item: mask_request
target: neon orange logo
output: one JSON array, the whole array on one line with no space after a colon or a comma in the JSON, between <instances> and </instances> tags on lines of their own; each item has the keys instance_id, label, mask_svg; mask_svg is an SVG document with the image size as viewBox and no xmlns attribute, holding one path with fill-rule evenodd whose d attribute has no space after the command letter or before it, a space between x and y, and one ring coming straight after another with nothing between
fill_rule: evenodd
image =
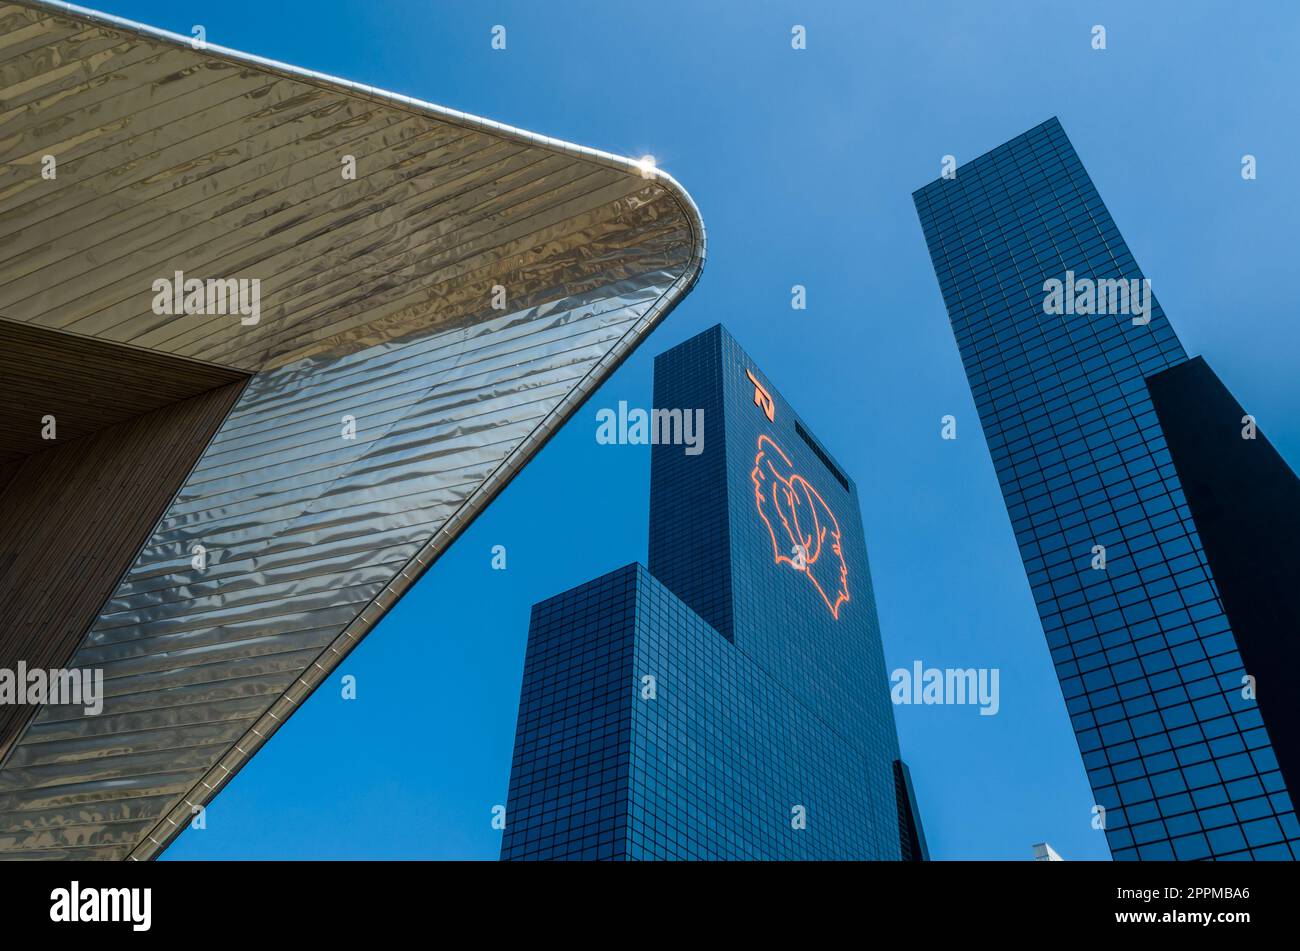
<instances>
[{"instance_id":1,"label":"neon orange logo","mask_svg":"<svg viewBox=\"0 0 1300 951\"><path fill-rule=\"evenodd\" d=\"M770 437L761 434L758 439L754 468L751 473L758 513L771 537L775 563L788 565L804 574L816 589L834 618L838 620L840 606L850 600L847 584L847 566L844 559L838 522L830 508L804 477L794 472L790 459ZM774 523L780 524L781 532L777 532Z\"/></svg>"},{"instance_id":2,"label":"neon orange logo","mask_svg":"<svg viewBox=\"0 0 1300 951\"><path fill-rule=\"evenodd\" d=\"M774 421L774 414L775 410L773 398L755 377L751 371L747 369L746 374L755 387L754 398L754 403L760 407L764 412L769 421Z\"/></svg>"}]
</instances>

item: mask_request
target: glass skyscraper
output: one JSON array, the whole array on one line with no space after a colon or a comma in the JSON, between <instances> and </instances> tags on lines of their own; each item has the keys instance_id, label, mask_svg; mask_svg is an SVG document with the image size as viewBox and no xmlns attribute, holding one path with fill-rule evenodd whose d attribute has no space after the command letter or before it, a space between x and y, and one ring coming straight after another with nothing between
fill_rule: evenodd
<instances>
[{"instance_id":1,"label":"glass skyscraper","mask_svg":"<svg viewBox=\"0 0 1300 951\"><path fill-rule=\"evenodd\" d=\"M1297 479L1202 359L1189 359L1058 121L1053 118L913 193L914 199L1096 801L1095 817L1116 859L1290 859L1300 847L1300 831L1286 787L1297 780L1297 723L1287 671L1296 670L1297 515L1300 503Z\"/></svg>"},{"instance_id":2,"label":"glass skyscraper","mask_svg":"<svg viewBox=\"0 0 1300 951\"><path fill-rule=\"evenodd\" d=\"M899 754L855 485L739 345L718 325L656 358L652 466L649 566L629 565L533 606L502 847L504 859L923 859L926 850L907 771ZM675 425L702 410L702 444L691 450L672 438Z\"/></svg>"}]
</instances>

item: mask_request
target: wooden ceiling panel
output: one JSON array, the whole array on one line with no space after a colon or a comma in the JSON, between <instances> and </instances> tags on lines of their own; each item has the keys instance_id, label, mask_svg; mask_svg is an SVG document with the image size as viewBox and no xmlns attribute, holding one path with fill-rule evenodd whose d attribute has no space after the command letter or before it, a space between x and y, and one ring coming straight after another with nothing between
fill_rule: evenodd
<instances>
[{"instance_id":1,"label":"wooden ceiling panel","mask_svg":"<svg viewBox=\"0 0 1300 951\"><path fill-rule=\"evenodd\" d=\"M0 466L60 445L196 395L245 379L246 373L164 354L34 327L0 318ZM43 438L47 416L53 418L55 440Z\"/></svg>"}]
</instances>

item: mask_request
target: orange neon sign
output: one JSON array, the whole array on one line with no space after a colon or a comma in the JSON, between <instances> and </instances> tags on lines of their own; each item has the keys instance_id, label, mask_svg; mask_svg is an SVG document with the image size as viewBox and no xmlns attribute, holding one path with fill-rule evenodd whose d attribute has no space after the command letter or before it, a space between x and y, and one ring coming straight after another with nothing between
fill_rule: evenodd
<instances>
[{"instance_id":1,"label":"orange neon sign","mask_svg":"<svg viewBox=\"0 0 1300 951\"><path fill-rule=\"evenodd\" d=\"M755 387L754 398L754 403L761 408L769 421L774 421L775 410L773 398L757 379L750 370L746 369L746 374Z\"/></svg>"},{"instance_id":2,"label":"orange neon sign","mask_svg":"<svg viewBox=\"0 0 1300 951\"><path fill-rule=\"evenodd\" d=\"M837 621L841 604L850 600L847 584L847 566L843 554L840 528L834 514L822 497L803 476L795 472L791 460L769 436L760 434L751 478L755 488L755 497L758 513L771 537L775 563L788 565L807 577ZM784 543L789 543L789 555L784 553Z\"/></svg>"}]
</instances>

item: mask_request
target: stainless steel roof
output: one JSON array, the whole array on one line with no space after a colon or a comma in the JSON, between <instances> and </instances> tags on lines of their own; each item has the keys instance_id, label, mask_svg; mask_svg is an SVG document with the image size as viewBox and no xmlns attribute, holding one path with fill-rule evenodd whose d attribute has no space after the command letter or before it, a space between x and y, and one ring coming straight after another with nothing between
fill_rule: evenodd
<instances>
[{"instance_id":1,"label":"stainless steel roof","mask_svg":"<svg viewBox=\"0 0 1300 951\"><path fill-rule=\"evenodd\" d=\"M196 51L186 39L57 3L0 4L0 161L0 316L250 370L275 366L314 352L353 348L435 323L446 325L481 317L494 283L512 288L511 301L540 302L549 290L606 272L610 255L640 246L639 224L617 214L651 205L657 227L678 229L700 257L704 240L698 214L684 191L662 172L647 183L634 163L410 99L211 46ZM188 276L257 276L262 286L262 322L250 328L197 315L178 318L153 314L150 281L182 267ZM345 181L340 168L345 154L356 158L357 180ZM55 181L38 174L47 154L58 160Z\"/></svg>"},{"instance_id":2,"label":"stainless steel roof","mask_svg":"<svg viewBox=\"0 0 1300 951\"><path fill-rule=\"evenodd\" d=\"M377 90L213 47L63 4L25 0L0 8L0 317L255 371L253 380L82 642L71 664L105 669L109 697L99 718L64 708L43 708L0 765L0 858L148 858L158 853L336 666L403 592L691 287L704 264L704 232L694 204L672 178L632 162ZM252 328L227 317L155 315L150 283L177 270L196 277L257 277L262 283L262 320ZM212 554L206 570L192 570L189 551L199 542ZM357 180L340 176L341 155L357 156ZM492 286L508 288L507 310L490 308ZM357 439L340 439L339 420L356 417ZM40 177L42 157L57 156L57 179Z\"/></svg>"}]
</instances>

